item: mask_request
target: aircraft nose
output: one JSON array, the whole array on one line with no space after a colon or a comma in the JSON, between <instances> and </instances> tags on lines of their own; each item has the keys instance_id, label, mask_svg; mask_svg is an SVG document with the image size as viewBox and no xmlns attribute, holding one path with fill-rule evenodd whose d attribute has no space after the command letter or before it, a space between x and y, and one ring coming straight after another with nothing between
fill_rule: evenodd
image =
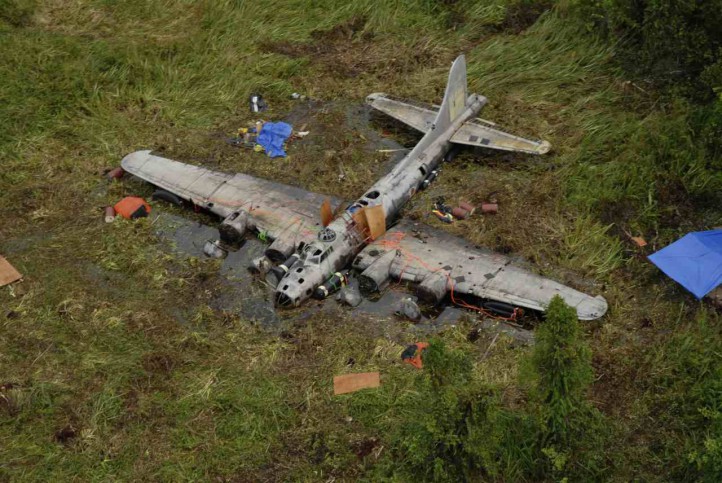
<instances>
[{"instance_id":1,"label":"aircraft nose","mask_svg":"<svg viewBox=\"0 0 722 483\"><path fill-rule=\"evenodd\" d=\"M277 292L276 295L275 300L275 304L280 307L288 307L292 305L292 299L285 293L281 292Z\"/></svg>"}]
</instances>

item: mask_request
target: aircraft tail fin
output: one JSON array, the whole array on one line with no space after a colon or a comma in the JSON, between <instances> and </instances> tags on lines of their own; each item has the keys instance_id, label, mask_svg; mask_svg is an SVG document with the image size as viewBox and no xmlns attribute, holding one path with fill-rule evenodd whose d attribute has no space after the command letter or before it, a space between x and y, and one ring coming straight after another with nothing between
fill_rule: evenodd
<instances>
[{"instance_id":1,"label":"aircraft tail fin","mask_svg":"<svg viewBox=\"0 0 722 483\"><path fill-rule=\"evenodd\" d=\"M444 129L466 109L466 102L468 97L467 90L466 62L463 54L456 58L451 67L443 101L440 108L434 124L437 129Z\"/></svg>"}]
</instances>

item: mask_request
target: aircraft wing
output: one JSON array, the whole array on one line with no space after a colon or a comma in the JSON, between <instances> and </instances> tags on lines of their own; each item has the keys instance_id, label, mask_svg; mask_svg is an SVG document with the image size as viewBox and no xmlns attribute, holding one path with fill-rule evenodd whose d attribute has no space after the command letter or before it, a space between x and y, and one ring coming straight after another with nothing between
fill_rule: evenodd
<instances>
[{"instance_id":1,"label":"aircraft wing","mask_svg":"<svg viewBox=\"0 0 722 483\"><path fill-rule=\"evenodd\" d=\"M382 257L390 251L395 253L388 269L390 277L422 284L419 288L437 285L438 295L443 296L450 292L457 296L467 294L486 300L492 300L543 312L554 295L559 295L570 305L576 308L580 320L592 320L603 316L607 310L607 301L601 296L593 297L535 273L516 264L509 258L471 245L465 240L422 224L402 221L383 236L366 246L353 262L354 267L360 270L367 270L375 261L383 262Z\"/></svg>"},{"instance_id":2,"label":"aircraft wing","mask_svg":"<svg viewBox=\"0 0 722 483\"><path fill-rule=\"evenodd\" d=\"M494 128L492 123L478 119L474 119L463 124L451 138L453 143L500 150L523 152L534 154L546 154L552 146L546 141L538 141L526 139ZM410 126L423 133L427 133L433 126L438 113L438 107L436 106L413 103L392 98L382 93L376 93L367 96L367 103L374 108Z\"/></svg>"},{"instance_id":3,"label":"aircraft wing","mask_svg":"<svg viewBox=\"0 0 722 483\"><path fill-rule=\"evenodd\" d=\"M310 192L299 188L258 178L243 174L227 174L153 155L150 150L133 152L122 159L121 165L124 170L197 206L204 208L224 218L235 211L244 210L248 212L257 230L272 239L282 236L295 239L297 243L314 239L321 228L320 208L327 196ZM339 200L331 199L337 205Z\"/></svg>"}]
</instances>

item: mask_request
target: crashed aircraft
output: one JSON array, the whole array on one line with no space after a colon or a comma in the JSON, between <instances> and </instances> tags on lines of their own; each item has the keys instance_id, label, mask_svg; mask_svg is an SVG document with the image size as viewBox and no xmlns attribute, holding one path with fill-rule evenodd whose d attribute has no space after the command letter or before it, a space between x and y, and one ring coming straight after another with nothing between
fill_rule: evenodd
<instances>
[{"instance_id":1,"label":"crashed aircraft","mask_svg":"<svg viewBox=\"0 0 722 483\"><path fill-rule=\"evenodd\" d=\"M579 319L590 320L604 316L608 305L602 296L593 297L515 265L506 257L471 247L461 239L429 227L413 227L405 221L394 224L404 204L417 192L436 178L440 165L456 144L543 155L551 149L549 142L528 140L493 128L491 124L476 118L488 100L479 94L467 94L466 66L463 54L453 62L442 104L439 108L420 107L379 93L368 96L367 101L372 107L424 133L417 145L390 171L340 213L334 215L328 198L302 189L242 174L226 174L156 156L149 151L137 151L126 156L121 162L124 170L222 218L219 229L221 240L227 243L238 242L251 230L271 242L264 256L254 261L252 269L264 273L275 285L275 304L281 307L297 306L313 296L320 298L327 294L328 281L350 266L360 271L359 285L364 296L382 289L391 278L417 283L420 300L437 303L446 297L471 297L487 310L524 308L543 312L553 296L558 295L577 310Z\"/></svg>"}]
</instances>

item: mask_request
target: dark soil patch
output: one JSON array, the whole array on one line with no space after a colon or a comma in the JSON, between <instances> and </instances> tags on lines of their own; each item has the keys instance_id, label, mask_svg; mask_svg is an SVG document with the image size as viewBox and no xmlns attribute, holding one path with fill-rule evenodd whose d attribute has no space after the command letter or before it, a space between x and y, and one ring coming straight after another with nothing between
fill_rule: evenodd
<instances>
[{"instance_id":1,"label":"dark soil patch","mask_svg":"<svg viewBox=\"0 0 722 483\"><path fill-rule=\"evenodd\" d=\"M534 24L542 14L552 8L552 2L547 0L543 0L536 2L520 2L512 4L507 8L504 20L498 27L499 31L510 34L519 34Z\"/></svg>"},{"instance_id":2,"label":"dark soil patch","mask_svg":"<svg viewBox=\"0 0 722 483\"><path fill-rule=\"evenodd\" d=\"M77 436L77 430L70 425L68 425L59 430L55 432L54 436L54 440L58 442L63 444L67 444L73 439Z\"/></svg>"},{"instance_id":3,"label":"dark soil patch","mask_svg":"<svg viewBox=\"0 0 722 483\"><path fill-rule=\"evenodd\" d=\"M390 45L382 39L377 39L373 32L366 30L366 19L362 17L354 17L327 30L316 30L311 33L311 40L307 42L276 41L263 43L260 48L266 52L272 52L294 58L307 57L323 72L336 78L354 78L362 74L368 74L383 78L389 78L413 71L422 65L439 64L438 51L430 46L429 42L417 41L411 45L396 44L393 48L393 56L389 56Z\"/></svg>"},{"instance_id":4,"label":"dark soil patch","mask_svg":"<svg viewBox=\"0 0 722 483\"><path fill-rule=\"evenodd\" d=\"M143 368L150 373L162 375L169 375L174 369L178 363L175 356L171 354L163 352L153 353L144 355L142 361Z\"/></svg>"},{"instance_id":5,"label":"dark soil patch","mask_svg":"<svg viewBox=\"0 0 722 483\"><path fill-rule=\"evenodd\" d=\"M371 437L358 442L353 445L354 452L359 459L362 459L369 455L378 447L380 443L378 439L374 437Z\"/></svg>"},{"instance_id":6,"label":"dark soil patch","mask_svg":"<svg viewBox=\"0 0 722 483\"><path fill-rule=\"evenodd\" d=\"M13 389L17 387L17 385L11 382L8 382L0 385L0 413L4 412L5 413L13 417L17 412L18 408L12 394Z\"/></svg>"}]
</instances>

